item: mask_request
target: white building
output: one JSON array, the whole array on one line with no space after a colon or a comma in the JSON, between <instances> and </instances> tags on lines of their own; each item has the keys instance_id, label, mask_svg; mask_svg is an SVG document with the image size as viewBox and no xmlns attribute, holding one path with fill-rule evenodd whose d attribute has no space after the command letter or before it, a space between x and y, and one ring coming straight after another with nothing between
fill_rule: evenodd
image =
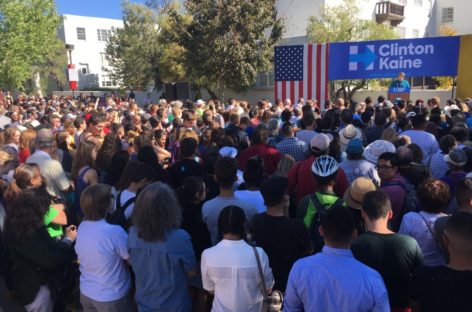
<instances>
[{"instance_id":1,"label":"white building","mask_svg":"<svg viewBox=\"0 0 472 312\"><path fill-rule=\"evenodd\" d=\"M118 87L115 82L110 79L105 70L108 64L105 58L105 48L107 39L111 34L111 30L115 28L123 28L123 20L80 16L67 14L63 16L63 23L58 32L60 38L66 44L75 46L71 53L72 58L72 62L79 71L79 78L78 89L90 89L102 87L110 88L111 87Z\"/></svg>"}]
</instances>

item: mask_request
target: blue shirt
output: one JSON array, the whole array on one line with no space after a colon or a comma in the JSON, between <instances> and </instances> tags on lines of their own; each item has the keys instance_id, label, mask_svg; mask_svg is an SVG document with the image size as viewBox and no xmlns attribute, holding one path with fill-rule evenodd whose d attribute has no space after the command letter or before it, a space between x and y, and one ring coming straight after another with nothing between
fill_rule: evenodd
<instances>
[{"instance_id":1,"label":"blue shirt","mask_svg":"<svg viewBox=\"0 0 472 312\"><path fill-rule=\"evenodd\" d=\"M135 227L131 227L128 239L128 244L132 267L136 277L136 292L135 299L140 312L147 311L191 311L191 303L188 291L188 279L186 273L191 271L196 268L196 261L194 252L189 234L183 230L179 229L172 230L166 234L165 241L147 242L139 238Z\"/></svg>"},{"instance_id":2,"label":"blue shirt","mask_svg":"<svg viewBox=\"0 0 472 312\"><path fill-rule=\"evenodd\" d=\"M285 137L282 141L277 144L276 147L282 154L287 154L292 156L295 160L296 161L300 161L305 159L307 154L308 146L305 142L294 137Z\"/></svg>"},{"instance_id":3,"label":"blue shirt","mask_svg":"<svg viewBox=\"0 0 472 312\"><path fill-rule=\"evenodd\" d=\"M379 273L356 260L349 249L338 249L324 246L322 252L315 255L298 260L294 265L290 273L285 295L284 306L284 312L299 311L312 311L337 312L390 311L387 291L384 283Z\"/></svg>"}]
</instances>

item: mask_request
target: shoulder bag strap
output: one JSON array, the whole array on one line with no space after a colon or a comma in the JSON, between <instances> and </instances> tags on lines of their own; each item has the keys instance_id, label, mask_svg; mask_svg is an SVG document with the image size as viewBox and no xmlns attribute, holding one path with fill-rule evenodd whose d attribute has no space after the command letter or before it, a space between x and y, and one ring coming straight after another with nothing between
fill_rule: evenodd
<instances>
[{"instance_id":1,"label":"shoulder bag strap","mask_svg":"<svg viewBox=\"0 0 472 312\"><path fill-rule=\"evenodd\" d=\"M120 191L117 195L115 203L115 211L119 210L121 206L121 198L122 192L125 190L121 190L123 191Z\"/></svg>"},{"instance_id":2,"label":"shoulder bag strap","mask_svg":"<svg viewBox=\"0 0 472 312\"><path fill-rule=\"evenodd\" d=\"M438 247L441 252L442 250L442 249L436 236L432 230L429 224L423 215L419 212L418 213L418 214L423 220L427 227L429 232L430 232Z\"/></svg>"},{"instance_id":3,"label":"shoulder bag strap","mask_svg":"<svg viewBox=\"0 0 472 312\"><path fill-rule=\"evenodd\" d=\"M256 247L252 246L256 259L258 267L259 274L261 279L262 287L261 286L264 299L268 297L268 293L266 288L264 275L263 274L262 267L259 255L257 250Z\"/></svg>"}]
</instances>

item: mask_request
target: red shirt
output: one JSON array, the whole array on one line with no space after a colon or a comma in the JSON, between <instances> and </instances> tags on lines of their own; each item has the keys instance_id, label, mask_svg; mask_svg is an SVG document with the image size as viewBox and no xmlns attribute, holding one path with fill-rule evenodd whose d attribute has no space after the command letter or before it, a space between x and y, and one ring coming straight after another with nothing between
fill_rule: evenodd
<instances>
[{"instance_id":1,"label":"red shirt","mask_svg":"<svg viewBox=\"0 0 472 312\"><path fill-rule=\"evenodd\" d=\"M239 168L243 171L245 170L247 162L250 158L256 155L260 155L264 163L265 171L266 175L271 175L277 170L277 166L280 159L281 159L282 155L277 149L269 145L259 144L255 144L243 150L239 155L238 160L239 164Z\"/></svg>"},{"instance_id":2,"label":"red shirt","mask_svg":"<svg viewBox=\"0 0 472 312\"><path fill-rule=\"evenodd\" d=\"M30 150L27 148L23 149L20 149L19 154L20 163L25 163L27 158L30 156Z\"/></svg>"},{"instance_id":3,"label":"red shirt","mask_svg":"<svg viewBox=\"0 0 472 312\"><path fill-rule=\"evenodd\" d=\"M308 158L293 165L288 174L288 178L289 182L288 187L288 194L295 194L296 206L300 203L301 199L307 195L312 194L317 190L317 184L312 172L311 167L315 159L313 155ZM342 198L345 192L349 186L349 184L344 171L339 167L336 178L335 193L338 197Z\"/></svg>"}]
</instances>

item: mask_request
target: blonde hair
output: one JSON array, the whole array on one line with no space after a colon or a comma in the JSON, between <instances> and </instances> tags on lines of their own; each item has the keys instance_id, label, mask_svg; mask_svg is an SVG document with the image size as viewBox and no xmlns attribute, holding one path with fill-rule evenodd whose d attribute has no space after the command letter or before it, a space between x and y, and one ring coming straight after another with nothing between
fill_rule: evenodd
<instances>
[{"instance_id":1,"label":"blonde hair","mask_svg":"<svg viewBox=\"0 0 472 312\"><path fill-rule=\"evenodd\" d=\"M277 166L277 170L275 173L276 176L287 177L288 173L292 167L295 163L295 160L291 155L285 154L284 155L279 161Z\"/></svg>"},{"instance_id":2,"label":"blonde hair","mask_svg":"<svg viewBox=\"0 0 472 312\"><path fill-rule=\"evenodd\" d=\"M398 136L397 133L394 128L390 127L388 127L384 129L381 136L381 139L384 140L391 142L394 142Z\"/></svg>"}]
</instances>

